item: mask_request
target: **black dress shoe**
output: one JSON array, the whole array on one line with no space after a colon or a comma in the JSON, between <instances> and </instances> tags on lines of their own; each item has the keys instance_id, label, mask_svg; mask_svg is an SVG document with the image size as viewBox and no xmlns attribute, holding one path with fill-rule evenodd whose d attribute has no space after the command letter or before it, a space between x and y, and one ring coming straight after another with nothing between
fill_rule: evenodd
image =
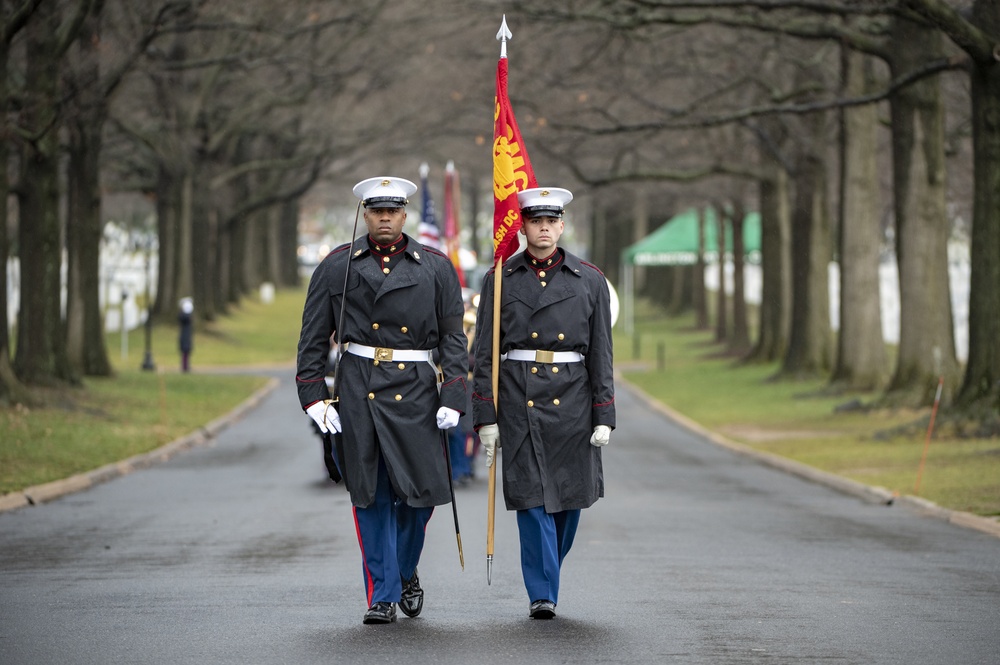
<instances>
[{"instance_id":1,"label":"black dress shoe","mask_svg":"<svg viewBox=\"0 0 1000 665\"><path fill-rule=\"evenodd\" d=\"M400 610L407 616L412 618L420 614L423 605L424 593L420 586L416 568L410 580L402 579L402 589L401 598L399 604Z\"/></svg>"},{"instance_id":2,"label":"black dress shoe","mask_svg":"<svg viewBox=\"0 0 1000 665\"><path fill-rule=\"evenodd\" d=\"M363 624L382 624L395 622L396 618L396 613L394 604L389 602L375 602L367 611L364 616Z\"/></svg>"},{"instance_id":3,"label":"black dress shoe","mask_svg":"<svg viewBox=\"0 0 1000 665\"><path fill-rule=\"evenodd\" d=\"M547 620L555 617L555 603L548 600L538 600L531 603L529 610L529 617L533 619Z\"/></svg>"}]
</instances>

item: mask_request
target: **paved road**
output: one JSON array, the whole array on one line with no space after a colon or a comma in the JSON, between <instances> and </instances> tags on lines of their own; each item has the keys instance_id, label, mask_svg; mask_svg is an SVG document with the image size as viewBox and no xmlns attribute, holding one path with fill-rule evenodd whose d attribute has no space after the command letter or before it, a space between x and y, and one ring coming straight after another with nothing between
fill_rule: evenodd
<instances>
[{"instance_id":1,"label":"paved road","mask_svg":"<svg viewBox=\"0 0 1000 665\"><path fill-rule=\"evenodd\" d=\"M360 560L346 492L324 480L318 445L297 405L290 374L282 372L279 388L212 442L164 463L46 504L0 514L0 664L61 663L448 663L817 663L994 664L1000 662L1000 538L919 515L908 507L872 504L757 463L689 433L620 389L619 424L605 455L608 496L585 513L576 545L566 562L557 620L530 622L518 565L515 523L499 502L493 584L485 580L485 480L458 491L466 567L460 569L450 507L435 511L420 572L427 596L423 615L387 626L364 626Z\"/></svg>"}]
</instances>

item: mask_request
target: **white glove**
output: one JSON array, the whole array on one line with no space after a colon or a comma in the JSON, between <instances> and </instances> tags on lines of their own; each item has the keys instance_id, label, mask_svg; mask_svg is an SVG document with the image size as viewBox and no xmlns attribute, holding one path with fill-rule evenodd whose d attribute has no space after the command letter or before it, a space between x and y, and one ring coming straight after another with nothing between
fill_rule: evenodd
<instances>
[{"instance_id":1,"label":"white glove","mask_svg":"<svg viewBox=\"0 0 1000 665\"><path fill-rule=\"evenodd\" d=\"M313 404L306 408L306 412L316 423L323 433L333 432L338 434L342 431L340 419L332 400L321 400Z\"/></svg>"},{"instance_id":2,"label":"white glove","mask_svg":"<svg viewBox=\"0 0 1000 665\"><path fill-rule=\"evenodd\" d=\"M461 413L448 407L440 407L436 415L437 428L443 430L457 427Z\"/></svg>"},{"instance_id":3,"label":"white glove","mask_svg":"<svg viewBox=\"0 0 1000 665\"><path fill-rule=\"evenodd\" d=\"M602 447L607 445L610 439L611 427L604 425L597 425L594 429L590 442L593 445L597 447Z\"/></svg>"},{"instance_id":4,"label":"white glove","mask_svg":"<svg viewBox=\"0 0 1000 665\"><path fill-rule=\"evenodd\" d=\"M497 424L489 424L481 427L478 431L479 436L487 455L487 467L492 467L494 460L496 447L499 445L499 430Z\"/></svg>"}]
</instances>

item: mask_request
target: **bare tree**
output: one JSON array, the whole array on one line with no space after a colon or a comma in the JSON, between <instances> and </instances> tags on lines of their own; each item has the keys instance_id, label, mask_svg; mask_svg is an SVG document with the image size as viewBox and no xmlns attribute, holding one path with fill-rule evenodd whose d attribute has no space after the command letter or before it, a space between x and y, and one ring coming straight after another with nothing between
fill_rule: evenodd
<instances>
[{"instance_id":1,"label":"bare tree","mask_svg":"<svg viewBox=\"0 0 1000 665\"><path fill-rule=\"evenodd\" d=\"M18 377L29 384L52 384L66 381L75 382L80 378L68 362L61 312L61 227L59 211L60 191L59 164L59 129L62 123L59 102L59 78L63 58L91 8L92 0L70 4L65 16L60 2L41 3L25 26L26 43L24 104L17 128L21 141L20 175L17 190L19 206L19 251L21 271L20 312L18 319L18 343L13 365Z\"/></svg>"},{"instance_id":2,"label":"bare tree","mask_svg":"<svg viewBox=\"0 0 1000 665\"><path fill-rule=\"evenodd\" d=\"M969 68L972 93L974 172L973 222L971 248L971 287L969 309L969 357L959 399L966 408L986 410L993 418L1000 407L1000 321L997 316L1000 306L1000 173L996 167L1000 160L1000 125L995 121L1000 113L1000 16L1000 6L989 0L976 0L967 18L950 5L939 0L904 0L901 4L916 11L926 20L949 36L970 58Z\"/></svg>"},{"instance_id":3,"label":"bare tree","mask_svg":"<svg viewBox=\"0 0 1000 665\"><path fill-rule=\"evenodd\" d=\"M877 152L871 148L877 144L878 108L875 104L840 110L841 171L838 233L840 296L836 363L830 381L840 387L856 390L871 391L883 388L889 369L883 336L879 291L879 268L882 240L878 202ZM842 64L844 80L844 97L857 98L870 94L876 87L873 59L865 54L842 48Z\"/></svg>"},{"instance_id":4,"label":"bare tree","mask_svg":"<svg viewBox=\"0 0 1000 665\"><path fill-rule=\"evenodd\" d=\"M8 288L6 268L10 253L10 244L8 234L8 209L6 203L9 193L9 136L11 131L7 115L11 100L8 66L11 45L15 36L25 25L42 0L26 0L19 2L10 2L3 0L0 4L0 108L4 112L0 118L2 139L0 143L0 201L5 202L0 207L0 402L27 402L31 397L11 367L7 292Z\"/></svg>"}]
</instances>

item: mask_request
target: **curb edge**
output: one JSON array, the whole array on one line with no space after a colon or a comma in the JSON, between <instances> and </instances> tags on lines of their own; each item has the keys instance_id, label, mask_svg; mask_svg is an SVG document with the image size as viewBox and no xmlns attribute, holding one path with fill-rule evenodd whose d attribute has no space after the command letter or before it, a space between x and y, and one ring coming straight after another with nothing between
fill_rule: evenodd
<instances>
[{"instance_id":1,"label":"curb edge","mask_svg":"<svg viewBox=\"0 0 1000 665\"><path fill-rule=\"evenodd\" d=\"M207 443L261 402L263 398L276 389L280 382L278 378L272 376L264 385L229 412L192 432L152 450L78 474L62 479L29 487L0 496L0 513L48 502L69 494L77 492L168 460L179 453Z\"/></svg>"},{"instance_id":2,"label":"curb edge","mask_svg":"<svg viewBox=\"0 0 1000 665\"><path fill-rule=\"evenodd\" d=\"M647 405L672 419L685 428L702 436L714 444L767 465L869 502L889 506L899 503L914 509L920 514L941 519L955 525L976 530L1000 538L1000 522L971 513L944 508L926 499L909 495L899 495L883 487L871 486L809 466L805 464L767 452L730 440L663 404L619 374L615 378Z\"/></svg>"}]
</instances>

